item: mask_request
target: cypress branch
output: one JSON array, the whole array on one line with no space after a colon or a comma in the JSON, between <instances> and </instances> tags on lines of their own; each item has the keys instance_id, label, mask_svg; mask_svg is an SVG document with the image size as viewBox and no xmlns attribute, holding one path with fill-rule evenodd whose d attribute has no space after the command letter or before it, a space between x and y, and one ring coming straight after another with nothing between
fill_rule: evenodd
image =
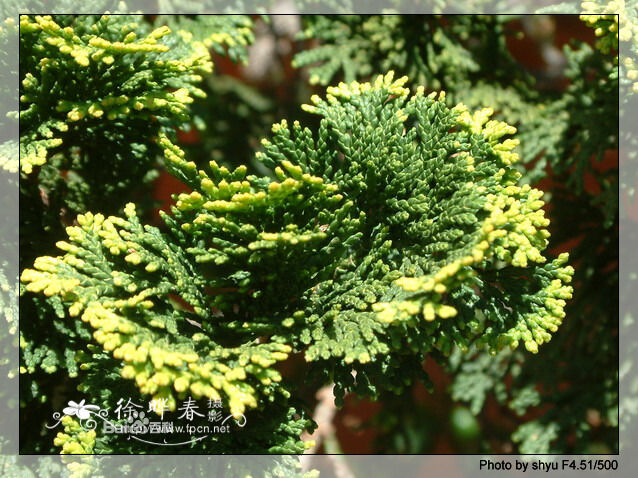
<instances>
[{"instance_id":1,"label":"cypress branch","mask_svg":"<svg viewBox=\"0 0 638 478\"><path fill-rule=\"evenodd\" d=\"M165 134L160 136L168 170L194 190L179 195L170 215L163 215L166 231L140 224L133 203L126 206L124 218L87 213L77 217L77 226L67 227L68 240L57 243L64 255L38 258L20 277L26 288L64 306L61 319L89 331L102 350L120 362L121 377L134 381L141 394L168 399L172 407L188 393L196 397L225 398L235 416L252 408L268 410L280 395L285 400L292 392L274 366L295 351L335 381L338 401L348 389L375 396L384 388L398 392L422 374L420 363L428 353L449 355L455 345L465 349L475 345L493 352L522 343L532 353L549 340L562 321L573 272L564 254L549 262L544 254L549 238L539 190L517 184L521 175L510 166L517 160L512 126L491 119L491 108L471 112L463 105L447 108L444 93L427 95L419 87L413 96L391 72L370 83L343 83L328 89L326 98L314 97L304 110L322 117L317 131L283 121L275 125L256 158L273 171L273 177L247 176L245 166L230 170L213 162L199 170Z\"/></svg>"}]
</instances>

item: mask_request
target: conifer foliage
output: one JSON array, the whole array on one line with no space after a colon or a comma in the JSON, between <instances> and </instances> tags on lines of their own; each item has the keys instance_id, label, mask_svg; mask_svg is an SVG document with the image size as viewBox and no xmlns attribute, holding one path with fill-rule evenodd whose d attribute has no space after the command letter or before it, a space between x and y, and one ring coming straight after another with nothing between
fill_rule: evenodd
<instances>
[{"instance_id":1,"label":"conifer foliage","mask_svg":"<svg viewBox=\"0 0 638 478\"><path fill-rule=\"evenodd\" d=\"M608 160L618 148L618 90L620 85L624 97L632 98L636 70L631 56L618 60L619 39L626 51L635 52L635 7L622 8L618 2L583 2L581 21L592 28L591 43L573 40L562 46L563 70L546 75L536 70L540 85L513 57L507 45L521 36L522 31L511 28L512 19L505 16L391 16L377 15L305 17L302 38L308 46L295 56L295 65L307 67L310 81L326 84L357 74L366 75L374 69L389 68L422 78L428 88L444 87L450 107L460 101L472 108L488 105L494 109L494 117L517 127L519 143L514 150L523 159L514 165L522 174L521 181L533 185L550 178L557 183L550 189L554 245L585 237L571 253L575 260L575 296L566 314L581 317L581 322L569 321L540 357L532 360L516 351L504 350L491 359L486 352L457 346L446 366L453 381L451 392L454 399L467 402L477 416L490 396L519 416L536 409L541 418L522 422L511 436L521 452L538 453L592 450L589 440L597 436L603 449L617 449L618 405L617 298L618 288L618 169ZM596 349L595 381L576 364L591 363L591 351ZM567 2L545 10L574 13ZM594 427L588 422L587 413L602 417ZM627 103L619 113L627 117L635 108ZM633 195L633 179L626 180L626 194ZM547 403L556 404L550 412L539 411ZM629 146L635 143L634 137L626 137ZM557 78L565 80L566 86L555 83ZM503 383L508 376L514 380L507 386ZM452 43L453 47L441 48L443 42ZM546 29L544 42L552 40ZM399 410L385 411L390 417ZM592 329L609 332L592 334ZM401 425L394 423L398 435Z\"/></svg>"},{"instance_id":2,"label":"conifer foliage","mask_svg":"<svg viewBox=\"0 0 638 478\"><path fill-rule=\"evenodd\" d=\"M163 399L172 412L187 398L221 400L235 419L245 418L246 429L178 449L198 453L301 453L313 444L300 436L314 428L301 385L284 373L286 363L301 361L303 372L313 384L333 384L337 406L348 393L380 400L384 393L407 394L414 383L429 381L422 364L431 357L458 375L453 398L474 399L473 412L480 411L485 391L476 389L476 374L502 365L504 358L541 356L548 343L560 330L574 292L569 254L550 254L550 224L543 195L520 164L517 128L504 121L503 103L478 107L460 102L462 85L480 84L477 91L506 84L537 121L542 117L528 77L512 83L491 66L482 48L467 49L467 40L477 36L506 51L502 22L489 16L476 24L471 17L429 20L427 33L397 28L402 17L373 18L402 39L378 38L369 24L341 18L351 28L343 38L357 59L350 63L333 56L334 18L315 17L303 34L307 38L318 32L328 45L299 53L296 66L327 60L311 72L311 83L334 84L301 106L307 120L276 122L253 156L265 174L249 174L247 167L214 160L195 163L177 142L174 129L191 122L190 104L204 95L198 84L213 71L209 49L237 61L247 61L246 45L254 40L249 17L187 17L149 19L131 16L22 16L21 21L21 194L34 204L27 224L48 231L46 237L27 239L20 280L29 323L21 332L21 373L35 377L24 396L33 399L48 387L42 376L63 371L91 402L109 408L124 394L144 402ZM68 416L53 444L64 453L158 452L145 444L82 430ZM175 204L154 224L147 218L148 203L130 194L160 166L188 190L175 195ZM537 397L529 389L515 399L522 409ZM398 79L390 67L397 65L409 74ZM479 356L472 371L463 357ZM610 228L617 216L603 207ZM104 174L95 172L96 161L105 161ZM56 331L43 339L37 326ZM452 88L452 101L440 88L445 84ZM507 366L492 374L501 382ZM332 80L341 67L345 82ZM500 66L514 64L505 52Z\"/></svg>"},{"instance_id":3,"label":"conifer foliage","mask_svg":"<svg viewBox=\"0 0 638 478\"><path fill-rule=\"evenodd\" d=\"M67 161L72 160L73 139L81 134L90 135L94 140L105 137L116 145L125 138L132 143L145 143L142 139L149 132L141 127L153 117L160 125L168 120L177 121L185 119L185 108L200 91L192 84L201 79L197 74L211 71L212 66L208 52L202 43L184 41L185 34L168 36L171 30L165 26L152 30L150 26L125 16L105 16L99 18L87 17L55 19L45 16L22 16L20 27L23 50L23 68L26 72L21 82L21 140L21 170L30 175L34 167L45 164L53 149L63 145L68 154ZM136 141L126 135L128 129L122 132L111 131L110 125L119 123L128 126L140 136ZM145 153L138 148L137 154L134 159L143 158Z\"/></svg>"},{"instance_id":4,"label":"conifer foliage","mask_svg":"<svg viewBox=\"0 0 638 478\"><path fill-rule=\"evenodd\" d=\"M169 170L194 190L179 196L172 214L164 217L169 233L139 223L133 203L126 206L124 219L88 213L77 217L78 226L67 227L69 241L56 244L67 253L60 257L41 257L21 275L28 291L43 294L59 307L59 320L76 320L78 329L88 328L103 350L122 361L121 377L135 380L142 394L169 398L169 409L175 409L175 397L188 392L196 397L225 398L233 415L288 395L273 364L302 349L308 362L321 361L324 369L333 369L338 389L372 393L381 387L400 391L407 379L405 363L415 369L432 348L449 354L455 342L461 346L477 339L493 351L522 342L531 353L551 337L564 317L563 306L571 294L571 267L565 265L566 255L545 264L542 252L548 245L540 191L516 184L520 174L511 169L515 141L500 138L515 131L506 124L489 120L489 108L471 114L462 105L454 109L420 89L410 98L403 78L395 81L391 73L373 82L344 84L328 90L327 101L317 97L304 109L323 116L318 132L284 122L273 125L273 139L264 141L259 158L274 171L275 179L245 175L245 167L231 171L214 163L198 171L166 137L162 138ZM174 295L187 304L187 310L174 304Z\"/></svg>"}]
</instances>

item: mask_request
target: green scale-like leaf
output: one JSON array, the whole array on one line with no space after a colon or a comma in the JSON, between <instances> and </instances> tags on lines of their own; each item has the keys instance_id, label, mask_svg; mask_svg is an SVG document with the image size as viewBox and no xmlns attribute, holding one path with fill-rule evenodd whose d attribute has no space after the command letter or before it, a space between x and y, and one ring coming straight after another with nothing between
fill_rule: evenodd
<instances>
[{"instance_id":1,"label":"green scale-like leaf","mask_svg":"<svg viewBox=\"0 0 638 478\"><path fill-rule=\"evenodd\" d=\"M171 215L164 215L167 233L140 224L131 205L126 208L126 219L87 214L78 218L79 226L68 228L70 242L59 245L67 253L59 258L43 257L21 276L28 290L61 299L70 316L79 318L93 329L93 338L123 363L122 376L135 379L142 393L173 397L187 392L207 397L227 396L233 414L260 405L279 392L288 396L273 365L293 351L304 351L307 362L315 362L336 383L338 397L347 389L375 395L383 388L399 391L421 372L421 362L427 353L450 353L453 345L467 347L473 343L493 351L522 342L534 353L560 325L573 269L565 265L566 254L547 264L542 252L549 244L539 191L517 184L520 174L511 168L516 140L500 139L516 130L490 118L490 108L470 114L462 104L450 110L444 103L444 94L424 96L422 87L410 98L404 78L395 81L391 72L372 83L349 83L330 88L325 100L315 96L304 109L322 117L318 132L284 121L273 126L273 138L264 141L258 159L273 170L273 177L247 176L244 166L232 171L213 163L201 171L163 136L167 168L194 191L179 195Z\"/></svg>"},{"instance_id":2,"label":"green scale-like leaf","mask_svg":"<svg viewBox=\"0 0 638 478\"><path fill-rule=\"evenodd\" d=\"M96 140L109 143L115 157L123 154L118 142L145 142L144 136L136 137L130 130L136 128L150 135L160 126L179 124L188 118L187 105L204 92L194 85L201 80L201 74L213 70L209 54L203 42L191 41L188 33L172 34L167 25L152 30L140 15L112 16L24 16L20 18L21 71L25 72L20 85L20 152L22 173L31 174L37 166L45 164L53 153L63 152L70 156L69 150L74 146L85 146ZM143 127L148 122L156 123L153 128ZM140 154L133 149L134 156L141 161ZM116 166L114 159L108 158L112 168ZM132 154L129 146L127 158Z\"/></svg>"}]
</instances>

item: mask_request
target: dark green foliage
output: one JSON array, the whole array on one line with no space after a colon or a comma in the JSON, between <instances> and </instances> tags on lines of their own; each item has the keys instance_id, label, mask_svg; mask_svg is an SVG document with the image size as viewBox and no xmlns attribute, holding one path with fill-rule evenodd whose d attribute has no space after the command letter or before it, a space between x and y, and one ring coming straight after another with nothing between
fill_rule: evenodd
<instances>
[{"instance_id":1,"label":"dark green foliage","mask_svg":"<svg viewBox=\"0 0 638 478\"><path fill-rule=\"evenodd\" d=\"M382 388L398 392L423 374L419 365L432 350L448 355L455 344L468 345L475 342L493 352L505 346L515 348L521 340L534 353L561 322L572 269L564 266L565 255L543 266L547 235L538 191L515 185L520 174L510 168L516 141L499 139L514 130L506 124L489 120L490 110L481 110L472 115L463 107L448 109L441 99L423 95L422 88L410 99L404 78L394 81L391 73L372 84L353 83L328 90L327 102L317 97L305 109L323 117L316 134L296 122L291 129L285 121L273 126L273 137L257 156L275 177L247 176L243 166L231 171L212 162L200 171L164 136L167 169L194 191L179 195L171 215L163 215L167 233L140 224L132 203L125 208L126 219L88 213L77 217L78 226L66 228L70 241L57 243L67 254L61 258L43 257L21 275L28 291L44 293L63 320L74 324L79 333L89 325L102 349L91 347L82 367L87 368L104 350L123 363L121 377L135 380L141 393L167 399L170 410L187 392L195 397L224 398L233 414L240 415L252 408L273 416L272 410L291 394L272 365L294 351L303 351L307 362L315 362L318 375L335 381L338 402L348 390L376 397ZM280 442L273 450L290 450L294 443ZM282 440L295 429L286 423ZM529 274L535 280L523 282L519 274Z\"/></svg>"},{"instance_id":2,"label":"dark green foliage","mask_svg":"<svg viewBox=\"0 0 638 478\"><path fill-rule=\"evenodd\" d=\"M321 41L320 46L297 53L294 63L297 67L310 65L310 82L325 85L334 83L335 78L342 78L347 82L368 77L382 71L395 70L431 90L457 90L470 87L476 79L505 81L514 73L515 65L505 47L504 23L509 19L505 16L499 16L363 15L319 16L304 16L305 26L301 39L317 39Z\"/></svg>"},{"instance_id":3,"label":"dark green foliage","mask_svg":"<svg viewBox=\"0 0 638 478\"><path fill-rule=\"evenodd\" d=\"M616 91L618 86L617 57L608 49L604 55L582 43L576 50L566 46L565 51L569 65L566 75L573 83L562 95L536 88L532 77L511 57L506 42L508 36L514 37L511 27L512 17L504 15L487 16L394 16L370 15L366 16L307 16L303 38L319 40L319 45L299 53L294 60L298 67L310 65L310 82L326 84L344 76L345 80L365 78L376 72L391 69L419 80L429 90L445 90L451 105L461 102L473 109L488 105L494 109L496 117L517 127L520 144L517 150L522 158L521 172L525 171L523 182L534 184L545 176L547 166L563 171L575 164L573 181L581 181L593 153L599 157L615 143L608 131L617 129L616 122L599 130L597 119L603 117L615 121L613 112L617 110ZM610 77L598 84L590 79L592 72L601 78Z\"/></svg>"},{"instance_id":4,"label":"dark green foliage","mask_svg":"<svg viewBox=\"0 0 638 478\"><path fill-rule=\"evenodd\" d=\"M386 16L305 18L308 49L296 55L297 66L321 62L310 70L313 83L334 84L341 74L346 80L302 107L315 118L295 114L276 124L255 155L255 141L278 106L265 93L232 78L200 77L210 66L207 49L244 62L252 35L248 17L193 16L164 18L159 16L130 27L130 18L62 17L54 19L80 33L68 51L59 41L31 38L52 28L48 19L25 20L24 49L30 48L21 77L25 96L22 181L26 253L21 278L29 324L22 332L22 372L30 376L21 399L51 401L58 380L104 408L125 396L139 403L165 398L171 410L188 397L222 400L232 415L246 418L246 429L169 451L202 453L300 453L310 445L299 437L315 426L307 414L307 387L334 383L337 406L347 393L383 400L390 410L377 421L389 450L417 452L432 443L408 414L392 416L391 392L402 398L419 381L430 383L422 362L431 357L452 376L451 398L467 402L470 408L448 407L440 421L459 451L485 450L490 429L481 411L491 397L520 420L518 428L504 430L521 452L586 451L595 440L614 451L617 372L614 327L618 279L613 267L618 220L615 171L599 172L600 161L617 145L614 93L619 83L613 51L574 44L566 47L568 88L543 91L507 51L510 17L414 17ZM157 447L102 434L88 435L67 419L64 435L26 444L30 450L105 453L160 453ZM187 188L159 224L149 224L143 188L159 165ZM85 55L95 23L114 41L132 27L140 39L159 26L162 39L128 52L124 44ZM46 95L36 73L53 53L63 75L79 75L92 88L72 90L64 104L64 87ZM95 76L113 67L132 90L108 112L93 96L113 88ZM197 130L200 143L178 148L174 128ZM307 383L297 383L285 370L294 355ZM532 187L549 174L560 182L546 195ZM403 86L408 79L376 75L391 69L411 75L413 94ZM582 236L568 264L564 242ZM593 194L587 178L593 175L602 194ZM43 338L36 331L45 324L52 333ZM168 51L140 51L166 43ZM417 417L435 420L422 406ZM173 70L162 54L183 66ZM549 402L554 405L541 414L535 412ZM205 93L208 100L186 104ZM582 366L595 358L595 370Z\"/></svg>"},{"instance_id":5,"label":"dark green foliage","mask_svg":"<svg viewBox=\"0 0 638 478\"><path fill-rule=\"evenodd\" d=\"M200 165L205 165L211 160L227 167L235 167L242 164L246 165L251 172L265 172L265 168L254 157L254 153L260 146L259 140L267 133L275 118L276 105L270 97L252 86L247 85L229 75L213 75L201 86L207 95L206 100L195 103L192 108L193 123L186 133L195 136L196 140L191 144L184 140L181 145L189 159Z\"/></svg>"},{"instance_id":6,"label":"dark green foliage","mask_svg":"<svg viewBox=\"0 0 638 478\"><path fill-rule=\"evenodd\" d=\"M186 20L177 33L162 25L163 16L153 26L140 15L22 17L20 34L21 62L20 68L21 176L20 184L21 258L23 265L31 263L35 256L51 249L77 214L90 209L113 213L121 209L127 200L135 199L143 212L153 206L148 197L150 183L157 175L158 156L157 136L161 131L173 135L174 128L190 121L189 102L206 94L197 86L203 73L210 73L212 65L207 46L193 38L184 28L198 29L197 20ZM23 323L21 331L22 370L35 378L22 391L23 403L49 400L53 384L77 377L77 340L90 340L90 335L69 324L53 322L53 331L42 340L36 338L42 325L61 312L59 303L49 305L29 295L21 300ZM246 17L220 17L214 25L228 38L235 28L249 28ZM244 56L251 32L243 31L244 43L229 49L233 56ZM3 167L11 167L12 144L4 143L8 158ZM220 48L215 38L206 40L209 47ZM29 419L39 420L37 416L30 414Z\"/></svg>"},{"instance_id":7,"label":"dark green foliage","mask_svg":"<svg viewBox=\"0 0 638 478\"><path fill-rule=\"evenodd\" d=\"M618 169L609 166L609 154L618 148L618 32L627 45L633 37L632 17L629 10L621 13L619 25L615 16L583 15L582 19L596 28L597 49L577 41L563 48L567 65L563 75L570 81L565 90L541 88L511 58L504 43L509 17L396 17L370 16L305 18L304 39L315 39L310 49L297 54L296 64L310 66L310 80L324 84L338 77L364 76L389 68L422 77L429 87L446 89L450 103L462 102L473 108L490 104L496 117L518 127L521 181L533 185L549 175L556 181L552 183L550 212L555 245L581 238L574 251L576 259L576 296L566 315L580 318L568 322L539 358L505 350L493 357L484 352L463 353L465 347L455 350L450 371L456 376L452 391L452 397L470 402L473 412L479 413L488 394L520 415L546 403L557 404L552 411L520 428L513 436L523 452L584 451L595 436L610 450L617 449L616 433L617 393L617 343ZM627 79L635 77L633 59L624 60ZM494 61L486 61L480 50L487 44L493 45L489 52ZM592 13L604 12L590 1L586 8ZM452 48L436 50L443 40L453 42ZM480 36L484 22L497 24ZM514 377L513 386L505 387L504 378ZM466 58L461 67L451 65ZM568 445L567 436L578 439ZM461 35L455 36L457 21ZM459 27L471 20L472 26ZM483 41L467 41L474 37Z\"/></svg>"},{"instance_id":8,"label":"dark green foliage","mask_svg":"<svg viewBox=\"0 0 638 478\"><path fill-rule=\"evenodd\" d=\"M538 419L522 424L512 436L522 453L592 452L591 443L597 439L606 452L617 450L618 400L618 168L609 166L610 155L618 149L618 72L613 51L604 53L583 44L564 49L568 64L565 74L572 81L561 97L549 104L546 114L536 117L532 123L538 139L523 138L542 158L527 175L533 182L550 170L555 182L551 191L552 238L558 244L577 243L570 253L576 272L574 278L574 298L565 311L572 318L544 351L543 357L530 359L515 353L507 354L497 363L484 356L472 356L459 369L453 388L454 397L471 400L477 412L485 395L476 393L486 382L485 373L492 383L501 384L504 377L511 375L514 380L507 392L500 384L494 392L496 398L520 415L551 402L552 408Z\"/></svg>"},{"instance_id":9,"label":"dark green foliage","mask_svg":"<svg viewBox=\"0 0 638 478\"><path fill-rule=\"evenodd\" d=\"M122 206L134 186L153 180L158 150L154 140L159 132L172 128L188 119L187 106L193 95L204 94L193 85L200 79L199 74L211 70L211 61L202 44L188 43L165 27L154 29L140 16L21 17L20 111L21 133L20 143L22 180L20 184L22 197L21 224L23 231L22 251L48 250L52 240L60 237L61 227L71 222L76 214L92 208L113 213Z\"/></svg>"},{"instance_id":10,"label":"dark green foliage","mask_svg":"<svg viewBox=\"0 0 638 478\"><path fill-rule=\"evenodd\" d=\"M206 15L184 16L177 15L161 17L173 31L187 31L192 35L191 40L202 43L217 53L228 56L231 60L245 62L247 58L247 46L253 42L252 22L249 16L243 15Z\"/></svg>"}]
</instances>

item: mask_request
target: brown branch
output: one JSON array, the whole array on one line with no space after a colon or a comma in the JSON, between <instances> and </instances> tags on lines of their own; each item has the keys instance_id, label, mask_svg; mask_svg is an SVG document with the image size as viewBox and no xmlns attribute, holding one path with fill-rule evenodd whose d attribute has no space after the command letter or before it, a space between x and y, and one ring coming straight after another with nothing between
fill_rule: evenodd
<instances>
[{"instance_id":1,"label":"brown branch","mask_svg":"<svg viewBox=\"0 0 638 478\"><path fill-rule=\"evenodd\" d=\"M306 432L302 436L303 441L314 440L314 445L306 451L300 459L303 471L309 471L312 467L312 462L317 459L312 456L316 454L323 441L325 453L332 453L324 456L332 465L337 478L355 478L355 476L348 466L347 462L340 447L333 422L337 409L334 401L335 399L333 392L334 384L330 384L319 389L316 395L318 402L313 415L313 419L317 423L317 427L312 435Z\"/></svg>"}]
</instances>

